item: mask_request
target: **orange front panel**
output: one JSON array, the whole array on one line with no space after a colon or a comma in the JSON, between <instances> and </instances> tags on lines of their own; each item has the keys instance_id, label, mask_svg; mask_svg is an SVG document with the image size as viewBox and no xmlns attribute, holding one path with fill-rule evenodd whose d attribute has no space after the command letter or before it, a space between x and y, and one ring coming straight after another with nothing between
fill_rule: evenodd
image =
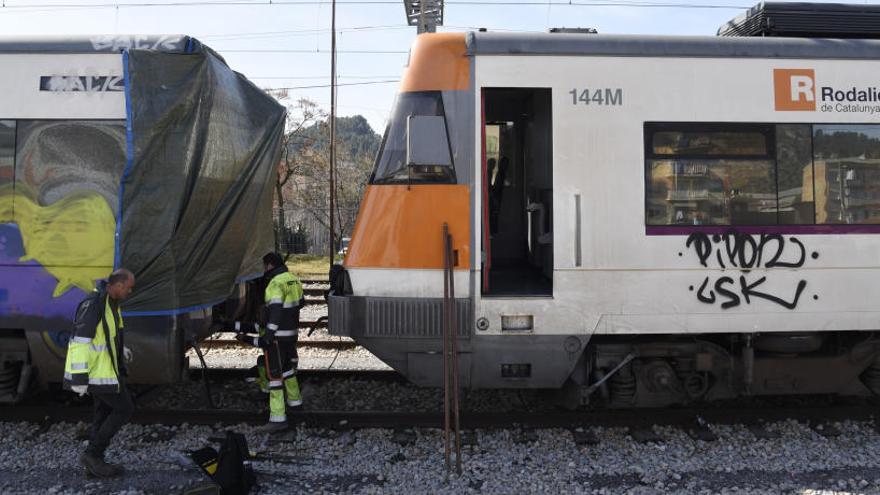
<instances>
[{"instance_id":1,"label":"orange front panel","mask_svg":"<svg viewBox=\"0 0 880 495\"><path fill-rule=\"evenodd\" d=\"M416 38L411 49L408 67L404 73L401 83L400 92L456 90L465 90L469 88L470 82L470 59L467 55L465 34L461 33L430 33L420 35Z\"/></svg>"},{"instance_id":2,"label":"orange front panel","mask_svg":"<svg viewBox=\"0 0 880 495\"><path fill-rule=\"evenodd\" d=\"M443 269L442 224L447 222L453 239L453 249L458 251L457 269L469 269L470 251L470 187L463 185L373 185L367 187L352 236L344 266L351 268L386 268Z\"/></svg>"}]
</instances>

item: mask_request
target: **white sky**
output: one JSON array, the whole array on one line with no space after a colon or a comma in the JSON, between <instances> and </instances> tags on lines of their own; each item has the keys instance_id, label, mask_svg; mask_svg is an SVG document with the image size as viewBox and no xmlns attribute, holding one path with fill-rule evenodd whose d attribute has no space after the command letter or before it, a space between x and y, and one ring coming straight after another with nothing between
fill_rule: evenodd
<instances>
[{"instance_id":1,"label":"white sky","mask_svg":"<svg viewBox=\"0 0 880 495\"><path fill-rule=\"evenodd\" d=\"M0 0L0 33L6 36L23 35L104 34L189 34L199 39L223 55L232 68L244 74L262 87L293 87L329 84L330 0L318 0L309 4L270 4L270 0L215 0L210 3L199 0ZM714 35L719 26L754 4L758 0L669 0L691 8L643 7L625 6L634 0L606 0L611 6L543 5L466 5L467 0L447 0L444 31L462 31L482 26L488 29L545 32L550 27L596 27L600 33L667 34L691 34ZM349 3L337 6L338 50L338 76L341 84L397 80L406 61L406 53L415 35L415 28L406 25L403 3L354 5ZM382 133L397 87L396 82L339 87L339 116L363 114L378 133ZM330 89L323 88L289 90L290 100L307 96L329 111ZM258 50L304 50L310 53L284 52L262 52ZM400 53L353 53L349 51L388 51ZM662 0L645 0L638 3L670 3ZM698 5L710 5L723 8L692 8ZM877 4L880 0L857 2ZM227 1L236 5L218 5ZM76 3L76 8L62 7ZM549 0L561 4L564 0Z\"/></svg>"}]
</instances>

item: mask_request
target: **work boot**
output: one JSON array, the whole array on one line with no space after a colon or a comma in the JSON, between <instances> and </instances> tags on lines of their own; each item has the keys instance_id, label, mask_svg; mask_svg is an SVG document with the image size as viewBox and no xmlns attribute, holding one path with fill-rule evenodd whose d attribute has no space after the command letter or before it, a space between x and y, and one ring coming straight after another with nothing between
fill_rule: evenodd
<instances>
[{"instance_id":1,"label":"work boot","mask_svg":"<svg viewBox=\"0 0 880 495\"><path fill-rule=\"evenodd\" d=\"M113 472L113 476L119 476L124 474L125 473L125 469L122 465L108 462L104 461L104 462Z\"/></svg>"},{"instance_id":2,"label":"work boot","mask_svg":"<svg viewBox=\"0 0 880 495\"><path fill-rule=\"evenodd\" d=\"M79 460L81 465L85 467L87 474L101 478L108 478L120 475L123 471L121 467L112 465L107 463L102 459L86 452L80 455Z\"/></svg>"},{"instance_id":3,"label":"work boot","mask_svg":"<svg viewBox=\"0 0 880 495\"><path fill-rule=\"evenodd\" d=\"M284 422L269 422L262 426L256 430L263 433L273 433L288 430L288 425L286 421Z\"/></svg>"}]
</instances>

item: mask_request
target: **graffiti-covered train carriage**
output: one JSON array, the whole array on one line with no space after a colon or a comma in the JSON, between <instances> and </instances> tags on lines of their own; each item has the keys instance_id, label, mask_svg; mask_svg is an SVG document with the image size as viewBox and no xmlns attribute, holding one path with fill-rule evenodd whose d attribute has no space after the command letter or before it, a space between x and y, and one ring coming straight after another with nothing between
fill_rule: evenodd
<instances>
[{"instance_id":1,"label":"graffiti-covered train carriage","mask_svg":"<svg viewBox=\"0 0 880 495\"><path fill-rule=\"evenodd\" d=\"M186 366L184 353L192 339L203 338L209 330L214 306L231 296L238 282L261 273L260 256L273 248L271 216L272 187L284 123L284 108L232 69L216 53L188 36L104 36L89 38L0 39L0 169L0 403L18 400L29 385L60 382L76 303L115 267L123 266L136 272L137 290L124 306L128 345L132 348L131 383L166 383L179 380Z\"/></svg>"},{"instance_id":2,"label":"graffiti-covered train carriage","mask_svg":"<svg viewBox=\"0 0 880 495\"><path fill-rule=\"evenodd\" d=\"M449 224L453 242L461 385L472 387L560 388L593 392L614 405L654 406L747 394L880 393L880 80L880 40L836 39L470 33L425 34L417 38L360 212L340 277L330 298L330 332L352 337L418 385L442 383L443 223Z\"/></svg>"}]
</instances>

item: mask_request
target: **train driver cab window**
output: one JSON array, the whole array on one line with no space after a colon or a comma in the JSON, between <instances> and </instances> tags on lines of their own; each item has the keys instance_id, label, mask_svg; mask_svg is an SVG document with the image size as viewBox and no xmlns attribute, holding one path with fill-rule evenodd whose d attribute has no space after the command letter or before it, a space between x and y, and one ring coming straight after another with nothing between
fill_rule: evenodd
<instances>
[{"instance_id":1,"label":"train driver cab window","mask_svg":"<svg viewBox=\"0 0 880 495\"><path fill-rule=\"evenodd\" d=\"M553 296L553 184L551 90L544 88L485 88L483 92L485 145L482 163L482 258L482 293L484 297L535 296Z\"/></svg>"},{"instance_id":2,"label":"train driver cab window","mask_svg":"<svg viewBox=\"0 0 880 495\"><path fill-rule=\"evenodd\" d=\"M773 145L773 127L768 125L710 124L646 124L647 225L764 225L777 223L776 166Z\"/></svg>"},{"instance_id":3,"label":"train driver cab window","mask_svg":"<svg viewBox=\"0 0 880 495\"><path fill-rule=\"evenodd\" d=\"M456 180L454 170L448 130L446 126L442 96L439 91L405 92L399 94L383 138L371 179L371 184L408 184L429 183L454 184Z\"/></svg>"}]
</instances>

